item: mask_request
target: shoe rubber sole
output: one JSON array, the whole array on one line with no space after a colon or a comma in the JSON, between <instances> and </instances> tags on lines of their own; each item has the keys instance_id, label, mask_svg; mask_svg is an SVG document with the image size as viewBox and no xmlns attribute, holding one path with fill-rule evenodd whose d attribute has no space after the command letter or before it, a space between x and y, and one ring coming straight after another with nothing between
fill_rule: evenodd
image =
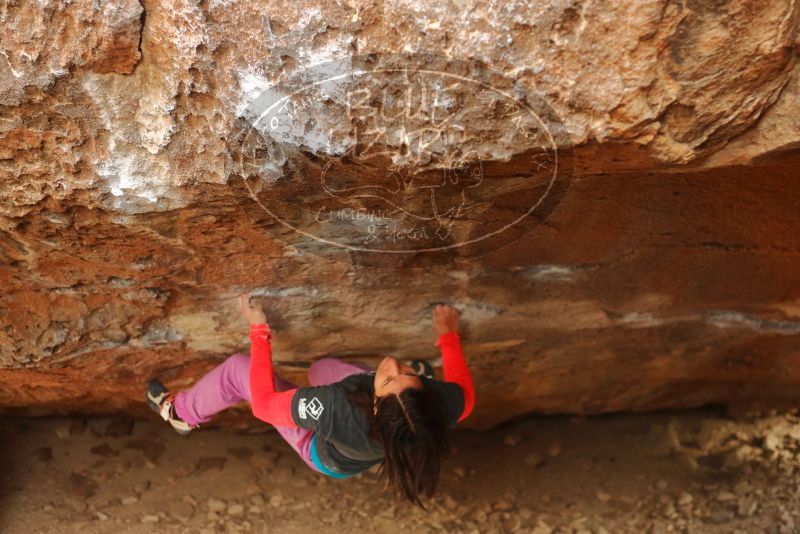
<instances>
[{"instance_id":1,"label":"shoe rubber sole","mask_svg":"<svg viewBox=\"0 0 800 534\"><path fill-rule=\"evenodd\" d=\"M161 403L165 396L169 394L169 391L159 380L155 379L149 382L145 394L145 399L148 406L151 410L159 415L163 419L180 435L184 436L190 433L192 429L182 421L176 422L171 417L166 419L161 412ZM183 428L179 425L186 425L188 428Z\"/></svg>"},{"instance_id":2,"label":"shoe rubber sole","mask_svg":"<svg viewBox=\"0 0 800 534\"><path fill-rule=\"evenodd\" d=\"M148 383L145 393L145 399L149 408L156 413L160 414L160 400L164 398L162 397L170 392L159 380L155 379Z\"/></svg>"}]
</instances>

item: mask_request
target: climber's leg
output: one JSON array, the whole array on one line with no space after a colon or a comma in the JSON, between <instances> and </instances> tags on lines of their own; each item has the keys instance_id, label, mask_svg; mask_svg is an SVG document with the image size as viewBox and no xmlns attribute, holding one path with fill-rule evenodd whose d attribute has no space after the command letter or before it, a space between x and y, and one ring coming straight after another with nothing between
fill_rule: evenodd
<instances>
[{"instance_id":1,"label":"climber's leg","mask_svg":"<svg viewBox=\"0 0 800 534\"><path fill-rule=\"evenodd\" d=\"M313 386L321 386L331 384L339 381L351 375L373 371L372 368L362 364L346 362L336 358L324 358L314 362L310 367L308 373L309 382Z\"/></svg>"},{"instance_id":2,"label":"climber's leg","mask_svg":"<svg viewBox=\"0 0 800 534\"><path fill-rule=\"evenodd\" d=\"M234 354L217 367L205 375L189 390L180 392L175 395L175 411L179 417L192 426L209 421L213 415L240 402L249 402L251 397L249 379L249 371L250 357L244 354ZM312 469L317 470L310 458L310 442L313 432L307 429L275 426L277 431ZM275 375L274 379L276 391L284 391L295 388L294 384Z\"/></svg>"},{"instance_id":3,"label":"climber's leg","mask_svg":"<svg viewBox=\"0 0 800 534\"><path fill-rule=\"evenodd\" d=\"M175 397L175 411L180 418L191 425L196 425L210 421L213 415L240 402L249 401L250 397L249 374L249 356L242 354L234 354L228 358L221 364L207 373L188 390L177 393Z\"/></svg>"}]
</instances>

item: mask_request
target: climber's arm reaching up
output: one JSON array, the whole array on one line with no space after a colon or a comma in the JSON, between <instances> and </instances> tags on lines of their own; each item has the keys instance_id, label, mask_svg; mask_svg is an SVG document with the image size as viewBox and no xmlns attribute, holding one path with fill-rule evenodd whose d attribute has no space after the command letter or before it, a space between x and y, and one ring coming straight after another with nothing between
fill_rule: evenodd
<instances>
[{"instance_id":1,"label":"climber's arm reaching up","mask_svg":"<svg viewBox=\"0 0 800 534\"><path fill-rule=\"evenodd\" d=\"M434 328L438 336L436 344L441 350L444 381L459 384L464 397L464 409L458 420L459 422L469 416L475 406L475 394L473 380L462 351L460 337L458 331L459 313L456 309L445 305L437 305L433 313Z\"/></svg>"},{"instance_id":2,"label":"climber's arm reaching up","mask_svg":"<svg viewBox=\"0 0 800 534\"><path fill-rule=\"evenodd\" d=\"M270 345L271 333L262 308L250 305L250 294L244 294L239 297L239 304L241 313L250 323L251 352L249 378L251 394L251 406L254 416L273 425L294 428L298 427L291 414L291 404L296 388L280 392L276 391Z\"/></svg>"}]
</instances>

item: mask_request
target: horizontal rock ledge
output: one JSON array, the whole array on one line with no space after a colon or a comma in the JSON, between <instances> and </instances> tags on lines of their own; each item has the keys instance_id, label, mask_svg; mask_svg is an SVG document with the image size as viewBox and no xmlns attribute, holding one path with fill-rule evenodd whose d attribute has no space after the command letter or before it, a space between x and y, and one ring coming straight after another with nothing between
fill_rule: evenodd
<instances>
[{"instance_id":1,"label":"horizontal rock ledge","mask_svg":"<svg viewBox=\"0 0 800 534\"><path fill-rule=\"evenodd\" d=\"M6 291L2 298L3 367L0 371L0 406L15 414L143 412L142 390L149 377L160 376L173 388L186 387L229 354L247 350L246 327L235 310L235 295L248 288L259 294L275 332L274 351L278 372L303 384L305 363L326 355L373 362L387 353L402 358L436 358L429 313L432 302L451 302L462 310L465 351L476 378L478 406L465 426L483 429L525 413L594 413L680 408L712 404L734 406L797 406L800 399L800 234L800 183L795 179L800 153L793 152L759 166L729 167L693 173L630 173L592 176L573 181L568 194L545 222L513 244L485 256L423 269L396 270L358 266L342 256L292 252L276 237L275 230L237 197L216 196L216 200L170 212L127 216L122 224L109 211L44 204L13 230L0 233L3 262L0 272ZM243 411L240 426L260 425Z\"/></svg>"}]
</instances>

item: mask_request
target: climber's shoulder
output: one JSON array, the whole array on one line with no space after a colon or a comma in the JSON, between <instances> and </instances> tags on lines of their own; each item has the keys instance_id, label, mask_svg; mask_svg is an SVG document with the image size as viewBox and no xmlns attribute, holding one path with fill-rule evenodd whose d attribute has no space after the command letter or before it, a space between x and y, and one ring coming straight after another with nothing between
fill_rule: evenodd
<instances>
[{"instance_id":1,"label":"climber's shoulder","mask_svg":"<svg viewBox=\"0 0 800 534\"><path fill-rule=\"evenodd\" d=\"M464 409L465 401L463 392L460 386L453 382L448 382L435 379L431 379L422 377L424 388L432 390L439 399L439 404L442 414L450 427L454 427L458 420Z\"/></svg>"},{"instance_id":2,"label":"climber's shoulder","mask_svg":"<svg viewBox=\"0 0 800 534\"><path fill-rule=\"evenodd\" d=\"M292 416L296 424L302 428L308 428L323 432L330 431L345 419L350 419L353 408L348 399L348 394L360 390L370 392L375 375L367 373L348 376L340 381L328 385L297 388L292 400Z\"/></svg>"}]
</instances>

